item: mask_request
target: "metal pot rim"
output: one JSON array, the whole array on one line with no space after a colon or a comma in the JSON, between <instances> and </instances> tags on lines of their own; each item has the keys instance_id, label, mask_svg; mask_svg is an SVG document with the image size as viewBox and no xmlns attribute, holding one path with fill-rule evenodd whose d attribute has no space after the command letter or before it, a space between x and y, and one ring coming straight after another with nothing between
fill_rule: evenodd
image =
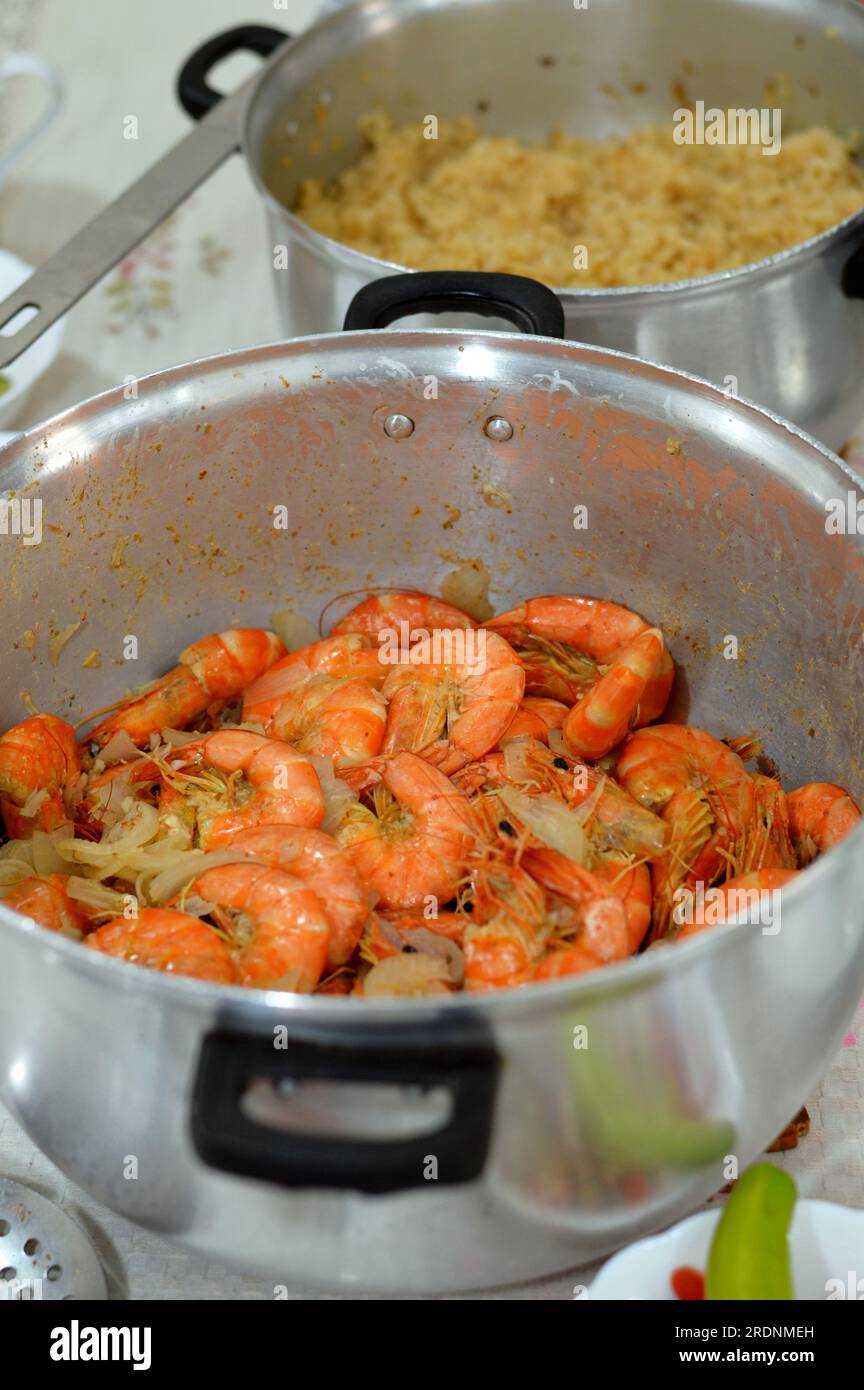
<instances>
[{"instance_id":1,"label":"metal pot rim","mask_svg":"<svg viewBox=\"0 0 864 1390\"><path fill-rule=\"evenodd\" d=\"M377 258L350 247L315 230L274 197L262 178L259 161L251 155L250 127L255 107L281 67L305 47L313 47L320 34L340 26L363 6L364 0L356 1L323 17L294 39L280 61L266 72L250 92L241 120L243 153L254 185L269 211L287 221L294 236L303 241L320 256L372 278L390 274L413 272L416 268ZM704 276L646 285L584 288L552 286L553 291L568 302L603 303L610 301L625 307L644 296L672 297L715 290L744 278L769 275L796 259L806 260L821 253L832 240L840 241L859 227L864 229L864 212L863 208L807 240L772 255L739 267ZM858 20L864 20L864 13L856 6Z\"/></svg>"},{"instance_id":2,"label":"metal pot rim","mask_svg":"<svg viewBox=\"0 0 864 1390\"><path fill-rule=\"evenodd\" d=\"M668 950L655 950L587 975L488 994L457 994L434 1001L408 1000L357 1001L214 985L184 977L173 977L84 949L80 944L47 932L39 924L4 907L0 900L0 928L28 937L46 958L46 967L56 963L96 978L99 971L110 987L145 992L157 1003L180 1005L270 1027L276 1014L290 1015L303 1024L424 1024L447 1017L455 1021L467 1011L512 1015L595 999L610 992L626 992L691 967L700 952L727 952L746 939L734 923L718 926ZM764 408L728 394L703 379L622 352L548 338L490 331L437 328L418 330L380 330L307 336L223 353L164 369L140 379L140 386L231 366L262 356L276 358L288 348L369 346L387 341L491 341L504 350L510 345L545 347L571 357L597 356L634 364L661 378L685 381L722 399L725 405L760 415L818 452L856 488L864 489L863 481L835 454L803 431ZM835 865L840 872L864 847L864 822L845 840L784 890L792 906L801 896L825 891ZM123 387L115 387L69 408L12 440L0 454L0 481L6 450L10 454L43 439L75 416L113 398L121 405Z\"/></svg>"}]
</instances>

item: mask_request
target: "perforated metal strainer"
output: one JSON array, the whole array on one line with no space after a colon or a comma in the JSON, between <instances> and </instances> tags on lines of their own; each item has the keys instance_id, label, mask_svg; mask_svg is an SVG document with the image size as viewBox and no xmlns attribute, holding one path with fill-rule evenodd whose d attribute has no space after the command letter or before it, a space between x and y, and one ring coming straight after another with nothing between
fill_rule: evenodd
<instances>
[{"instance_id":1,"label":"perforated metal strainer","mask_svg":"<svg viewBox=\"0 0 864 1390\"><path fill-rule=\"evenodd\" d=\"M107 1296L106 1281L95 1250L80 1228L60 1207L28 1188L13 1181L0 1179L0 1300L104 1300Z\"/></svg>"}]
</instances>

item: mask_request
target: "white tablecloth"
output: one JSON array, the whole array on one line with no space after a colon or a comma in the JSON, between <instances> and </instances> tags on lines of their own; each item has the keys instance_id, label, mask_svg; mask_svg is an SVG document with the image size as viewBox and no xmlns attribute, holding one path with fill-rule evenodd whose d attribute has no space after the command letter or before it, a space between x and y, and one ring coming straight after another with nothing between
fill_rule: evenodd
<instances>
[{"instance_id":1,"label":"white tablecloth","mask_svg":"<svg viewBox=\"0 0 864 1390\"><path fill-rule=\"evenodd\" d=\"M173 97L176 72L184 57L206 36L244 21L274 24L296 32L314 16L315 0L292 0L284 7L269 0L148 0L4 0L0 9L0 49L31 47L58 66L68 81L68 101L51 132L24 160L0 192L0 244L32 263L42 262L187 130L189 121ZM132 375L139 376L174 363L278 337L278 326L270 290L270 256L257 197L240 159L232 159L175 215L68 315L63 353L20 410L12 425L20 429ZM95 1237L118 1296L167 1299L272 1298L272 1285L178 1250L97 1206L63 1177L30 1143L4 1111L0 1111L0 1174L27 1182L65 1205ZM864 1042L864 1014L859 1013L819 1091L809 1102L812 1132L797 1150L774 1160L790 1167L802 1194L864 1207ZM576 1279L572 1275L485 1297L570 1299ZM32 98L24 89L0 105L0 132L6 138L26 119ZM139 140L124 140L124 117L138 116Z\"/></svg>"}]
</instances>

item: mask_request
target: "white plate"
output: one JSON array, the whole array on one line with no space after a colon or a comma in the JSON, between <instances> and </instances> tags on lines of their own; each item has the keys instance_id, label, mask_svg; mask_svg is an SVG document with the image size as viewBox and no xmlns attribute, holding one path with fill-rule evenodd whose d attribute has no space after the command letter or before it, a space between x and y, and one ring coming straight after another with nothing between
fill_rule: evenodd
<instances>
[{"instance_id":1,"label":"white plate","mask_svg":"<svg viewBox=\"0 0 864 1390\"><path fill-rule=\"evenodd\" d=\"M851 1298L864 1301L864 1210L852 1209L832 1203L806 1199L797 1201L790 1236L794 1288L797 1301ZM674 1301L669 1278L676 1268L687 1265L705 1271L713 1231L721 1215L719 1210L699 1213L661 1234L633 1244L613 1257L602 1268L585 1295L588 1299Z\"/></svg>"},{"instance_id":2,"label":"white plate","mask_svg":"<svg viewBox=\"0 0 864 1390\"><path fill-rule=\"evenodd\" d=\"M7 421L18 411L30 389L52 364L59 353L64 330L62 319L49 328L36 343L0 374L8 380L9 387L0 394L0 423ZM12 253L0 249L0 300L4 299L32 274L33 268Z\"/></svg>"}]
</instances>

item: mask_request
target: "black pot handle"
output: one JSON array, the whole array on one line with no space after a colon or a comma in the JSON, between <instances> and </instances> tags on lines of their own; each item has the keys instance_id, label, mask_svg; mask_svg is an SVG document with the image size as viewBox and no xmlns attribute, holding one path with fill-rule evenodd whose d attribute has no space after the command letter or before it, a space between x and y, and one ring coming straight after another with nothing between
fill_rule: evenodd
<instances>
[{"instance_id":1,"label":"black pot handle","mask_svg":"<svg viewBox=\"0 0 864 1390\"><path fill-rule=\"evenodd\" d=\"M844 293L848 298L864 299L864 243L853 251L844 265L841 281L841 285Z\"/></svg>"},{"instance_id":2,"label":"black pot handle","mask_svg":"<svg viewBox=\"0 0 864 1390\"><path fill-rule=\"evenodd\" d=\"M211 1167L289 1187L348 1190L377 1194L467 1182L479 1176L485 1165L491 1134L498 1065L495 1049L481 1036L448 1046L426 1038L415 1044L394 1036L389 1043L376 1031L373 1043L323 1043L289 1040L281 1051L271 1039L216 1030L203 1040L192 1100L191 1135L197 1154ZM375 1141L272 1128L244 1114L241 1102L252 1081L264 1078L275 1082L310 1081L388 1084L426 1089L442 1087L449 1093L450 1113L444 1124L432 1133Z\"/></svg>"},{"instance_id":3,"label":"black pot handle","mask_svg":"<svg viewBox=\"0 0 864 1390\"><path fill-rule=\"evenodd\" d=\"M343 326L345 330L383 329L396 319L415 313L436 313L462 310L485 316L506 318L523 333L564 338L565 324L563 307L554 292L546 286L527 277L501 273L466 271L421 271L382 277L364 286L354 297L347 311Z\"/></svg>"},{"instance_id":4,"label":"black pot handle","mask_svg":"<svg viewBox=\"0 0 864 1390\"><path fill-rule=\"evenodd\" d=\"M193 119L199 120L222 99L223 95L208 85L207 77L216 63L238 51L248 50L267 58L281 44L292 37L285 32L269 26L248 24L233 28L215 36L196 49L183 64L177 79L177 95L182 106Z\"/></svg>"}]
</instances>

